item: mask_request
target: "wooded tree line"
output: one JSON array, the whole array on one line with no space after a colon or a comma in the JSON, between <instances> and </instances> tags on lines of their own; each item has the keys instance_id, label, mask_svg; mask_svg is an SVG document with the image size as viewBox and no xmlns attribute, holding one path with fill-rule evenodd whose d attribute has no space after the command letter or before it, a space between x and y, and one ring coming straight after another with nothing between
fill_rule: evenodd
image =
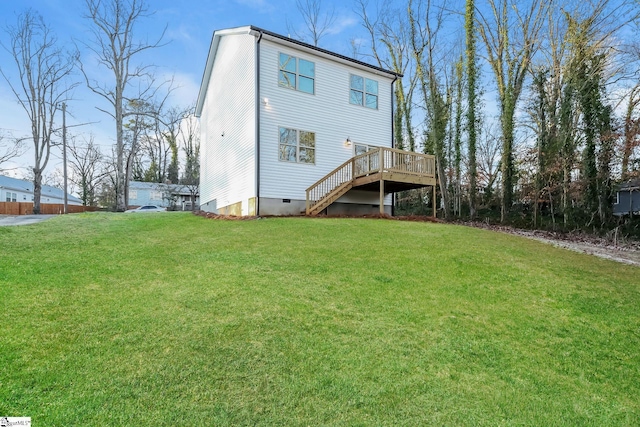
<instances>
[{"instance_id":1,"label":"wooded tree line","mask_svg":"<svg viewBox=\"0 0 640 427\"><path fill-rule=\"evenodd\" d=\"M31 8L18 16L16 24L7 27L1 44L13 58L13 75L5 64L0 66L0 71L31 122L31 134L28 139L32 141L35 155L29 174L34 184L34 213L40 213L40 197L45 169L48 165L52 147L62 131L58 123L63 104L73 104L73 90L82 83L106 103L107 107L95 107L114 120L116 139L112 150L103 151L93 137L81 134L71 135L68 143L69 153L70 179L77 187L84 204L106 206L122 212L128 207L128 184L130 180L182 184L193 189L199 182L199 138L193 115L193 107L168 106L169 96L174 89L173 82L159 80L154 73L155 66L139 61L140 53L162 46L164 30L154 42L140 41L134 29L140 22L153 14L145 0L85 0L83 15L90 36L76 43L76 49L65 50L43 18ZM17 155L23 147L24 137L7 144L1 161ZM88 70L98 67L112 78L97 80ZM85 57L80 54L78 43L84 47ZM183 165L180 171L180 157Z\"/></svg>"},{"instance_id":2,"label":"wooded tree line","mask_svg":"<svg viewBox=\"0 0 640 427\"><path fill-rule=\"evenodd\" d=\"M436 158L438 177L438 208L444 218L489 219L535 227L580 228L603 229L616 224L611 210L617 182L640 176L640 46L636 36L640 5L634 1L614 1L490 0L486 1L466 0L465 4L443 1L409 0L405 3L373 7L364 0L358 0L357 10L367 35L370 53L362 49L354 53L362 58L369 56L380 66L405 75L395 86L395 147L432 153ZM398 211L402 213L423 213L429 198L423 190L398 195Z\"/></svg>"}]
</instances>

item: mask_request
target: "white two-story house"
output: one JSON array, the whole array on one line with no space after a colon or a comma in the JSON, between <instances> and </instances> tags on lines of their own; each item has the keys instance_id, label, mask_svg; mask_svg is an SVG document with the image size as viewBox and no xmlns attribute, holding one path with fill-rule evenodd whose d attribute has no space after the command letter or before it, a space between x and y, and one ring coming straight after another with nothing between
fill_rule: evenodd
<instances>
[{"instance_id":1,"label":"white two-story house","mask_svg":"<svg viewBox=\"0 0 640 427\"><path fill-rule=\"evenodd\" d=\"M200 197L202 210L219 213L238 215L296 215L305 211L305 190L347 160L374 147L391 147L393 139L393 84L401 75L252 26L215 31L213 37L196 107L201 126ZM328 214L379 212L381 198L376 192L351 189L325 209ZM391 213L391 197L388 193L384 197L384 211Z\"/></svg>"}]
</instances>

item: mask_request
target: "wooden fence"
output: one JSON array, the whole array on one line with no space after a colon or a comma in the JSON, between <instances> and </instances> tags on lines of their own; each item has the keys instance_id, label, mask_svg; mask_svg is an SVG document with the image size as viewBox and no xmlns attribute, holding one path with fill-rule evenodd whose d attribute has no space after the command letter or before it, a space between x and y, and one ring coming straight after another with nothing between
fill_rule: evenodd
<instances>
[{"instance_id":1,"label":"wooden fence","mask_svg":"<svg viewBox=\"0 0 640 427\"><path fill-rule=\"evenodd\" d=\"M29 215L33 213L33 203L29 202L0 202L0 214L9 215ZM41 214L62 214L64 211L64 204L41 204ZM98 207L72 205L68 205L68 213L76 213L97 211Z\"/></svg>"}]
</instances>

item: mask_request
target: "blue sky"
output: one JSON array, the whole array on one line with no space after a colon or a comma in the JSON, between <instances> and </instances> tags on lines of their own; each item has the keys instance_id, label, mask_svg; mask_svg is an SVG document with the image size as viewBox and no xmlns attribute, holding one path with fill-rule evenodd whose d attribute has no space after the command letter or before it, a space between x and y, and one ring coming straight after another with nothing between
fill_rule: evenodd
<instances>
[{"instance_id":1,"label":"blue sky","mask_svg":"<svg viewBox=\"0 0 640 427\"><path fill-rule=\"evenodd\" d=\"M167 25L164 40L167 45L149 52L143 60L157 66L155 73L161 78L174 77L179 89L172 93L172 103L185 107L196 100L213 30L246 25L254 25L283 34L289 34L288 26L300 21L294 1L272 0L231 0L223 1L181 0L147 0L151 10L155 12L152 17L144 20L136 31L137 38L155 40ZM40 13L61 42L72 48L75 42L80 48L81 56L91 63L88 52L82 46L81 41L89 36L89 21L83 18L85 8L84 0L0 0L0 41L6 45L8 40L5 28L16 23L18 14L30 8ZM97 110L95 106L104 106L99 98L81 85L74 91L74 99L68 103L68 124L95 123L72 129L73 133L93 134L97 142L106 153L115 140L114 125L109 117ZM351 4L325 0L324 7L334 7L336 19L330 33L321 42L322 47L344 54L350 55L350 38L364 34ZM0 77L0 133L22 136L29 135L29 124L25 113L17 103L5 80ZM7 173L21 178L34 155L29 151L10 166L17 168ZM0 65L10 77L15 73L11 58L4 48L0 48ZM47 169L49 173L61 165L59 149L53 147L51 160ZM78 73L75 77L79 82L83 77Z\"/></svg>"}]
</instances>

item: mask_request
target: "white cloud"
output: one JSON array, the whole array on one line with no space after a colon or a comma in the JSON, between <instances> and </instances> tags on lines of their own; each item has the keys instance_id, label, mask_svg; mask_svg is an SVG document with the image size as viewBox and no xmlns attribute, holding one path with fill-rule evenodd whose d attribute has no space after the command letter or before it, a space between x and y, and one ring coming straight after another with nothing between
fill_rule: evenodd
<instances>
[{"instance_id":1,"label":"white cloud","mask_svg":"<svg viewBox=\"0 0 640 427\"><path fill-rule=\"evenodd\" d=\"M332 35L337 35L341 33L351 27L356 26L358 22L353 16L339 15L336 19L332 26L327 30L327 34Z\"/></svg>"}]
</instances>

